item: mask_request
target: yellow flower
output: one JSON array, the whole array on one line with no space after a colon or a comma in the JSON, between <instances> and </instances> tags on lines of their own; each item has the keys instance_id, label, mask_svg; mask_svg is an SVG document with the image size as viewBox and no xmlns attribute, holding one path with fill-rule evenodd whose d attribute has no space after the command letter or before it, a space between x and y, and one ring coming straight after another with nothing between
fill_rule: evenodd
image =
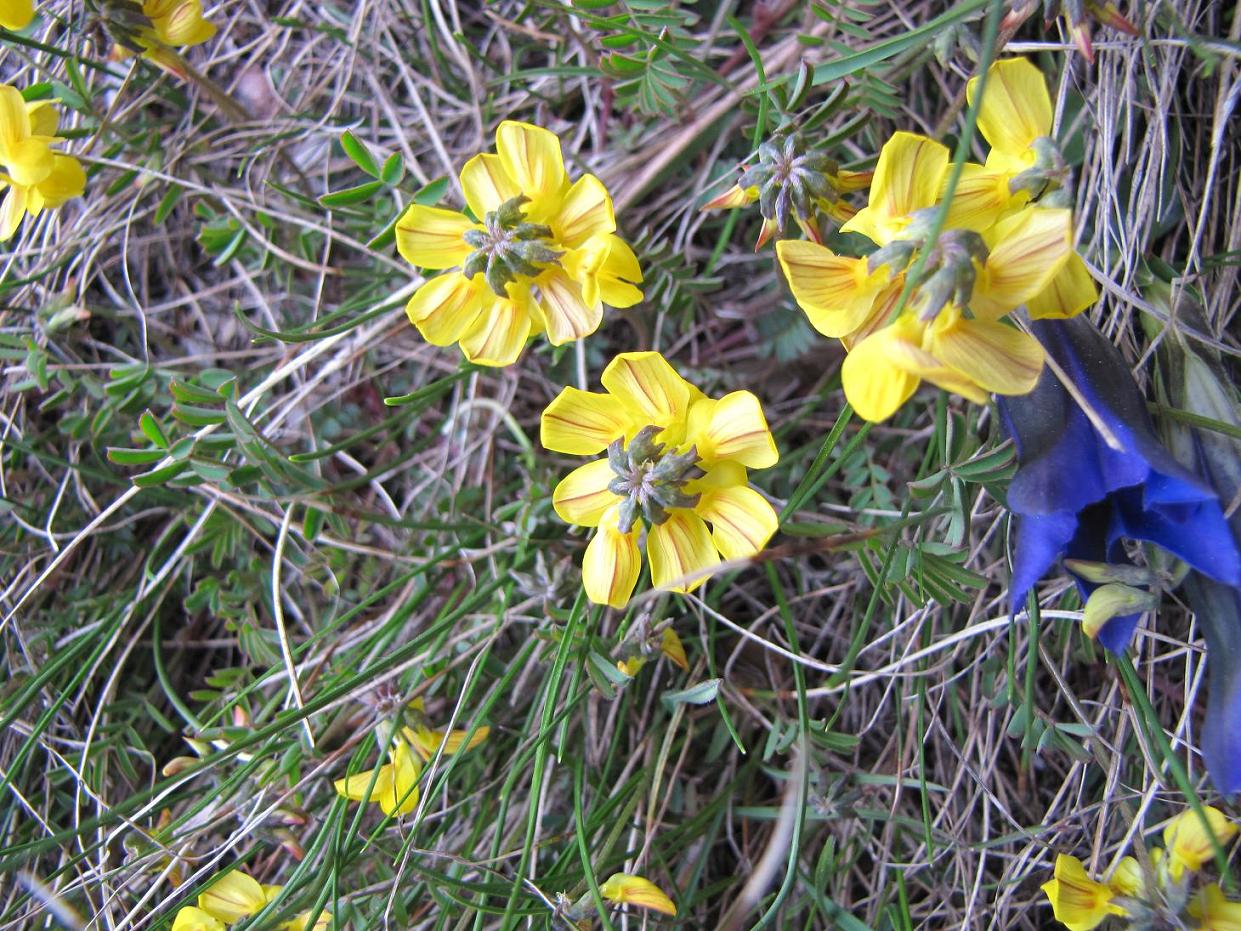
<instances>
[{"instance_id":1,"label":"yellow flower","mask_svg":"<svg viewBox=\"0 0 1241 931\"><path fill-rule=\"evenodd\" d=\"M0 191L7 189L0 207L0 241L10 239L25 214L36 217L46 208L54 208L81 194L85 186L85 173L76 158L53 151L58 122L54 99L27 103L17 89L9 85L0 85Z\"/></svg>"},{"instance_id":2,"label":"yellow flower","mask_svg":"<svg viewBox=\"0 0 1241 931\"><path fill-rule=\"evenodd\" d=\"M200 908L193 906L187 906L179 909L172 925L172 931L224 931L226 924Z\"/></svg>"},{"instance_id":3,"label":"yellow flower","mask_svg":"<svg viewBox=\"0 0 1241 931\"><path fill-rule=\"evenodd\" d=\"M1241 931L1241 903L1228 900L1218 885L1213 883L1204 887L1199 896L1191 902L1188 909L1192 917L1198 920L1197 931Z\"/></svg>"},{"instance_id":4,"label":"yellow flower","mask_svg":"<svg viewBox=\"0 0 1241 931\"><path fill-rule=\"evenodd\" d=\"M949 152L945 146L926 137L906 132L896 132L885 144L880 153L871 185L868 205L842 226L842 231L862 233L880 246L885 246L896 240L904 238L916 212L934 206L939 198L944 176L949 164Z\"/></svg>"},{"instance_id":5,"label":"yellow flower","mask_svg":"<svg viewBox=\"0 0 1241 931\"><path fill-rule=\"evenodd\" d=\"M34 17L34 9L32 0L0 0L0 25L9 30L16 31L23 29L30 24Z\"/></svg>"},{"instance_id":6,"label":"yellow flower","mask_svg":"<svg viewBox=\"0 0 1241 931\"><path fill-rule=\"evenodd\" d=\"M365 772L334 781L334 786L338 795L354 801L361 801L367 798L367 792L370 788L369 800L378 804L385 815L412 813L417 807L419 796L418 780L421 774L421 765L415 758L411 749L403 740L396 740L389 754L390 762L379 767L377 774Z\"/></svg>"},{"instance_id":7,"label":"yellow flower","mask_svg":"<svg viewBox=\"0 0 1241 931\"><path fill-rule=\"evenodd\" d=\"M1000 322L964 318L958 308L948 306L928 324L912 313L904 313L893 323L860 341L847 355L842 366L842 381L847 399L861 417L872 422L885 420L898 410L924 380L978 403L985 403L990 392L1014 396L1030 392L1037 383L1044 362L1043 348L1034 338Z\"/></svg>"},{"instance_id":8,"label":"yellow flower","mask_svg":"<svg viewBox=\"0 0 1241 931\"><path fill-rule=\"evenodd\" d=\"M599 887L600 894L606 899L616 904L629 904L671 915L676 915L676 907L672 900L655 884L640 876L621 873L615 873Z\"/></svg>"},{"instance_id":9,"label":"yellow flower","mask_svg":"<svg viewBox=\"0 0 1241 931\"><path fill-rule=\"evenodd\" d=\"M257 913L267 904L268 898L262 886L254 879L240 870L232 870L214 882L206 891L198 896L197 907L210 916L226 924L230 924Z\"/></svg>"},{"instance_id":10,"label":"yellow flower","mask_svg":"<svg viewBox=\"0 0 1241 931\"><path fill-rule=\"evenodd\" d=\"M574 455L596 455L608 449L608 456L578 468L563 479L553 492L553 506L565 522L598 529L584 553L582 573L586 594L593 602L622 608L629 600L641 570L639 536L648 523L646 546L655 588L689 592L705 581L705 575L684 581L724 560L742 559L762 550L778 526L772 505L748 485L747 469L769 468L779 457L757 397L747 391L737 391L713 400L682 378L658 352L619 354L602 373L603 394L566 387L542 414L541 439L547 449Z\"/></svg>"},{"instance_id":11,"label":"yellow flower","mask_svg":"<svg viewBox=\"0 0 1241 931\"><path fill-rule=\"evenodd\" d=\"M517 361L531 335L543 332L556 347L592 334L602 322L603 304L626 308L642 300L640 267L630 247L614 233L616 226L611 198L598 178L587 173L570 184L563 162L560 141L553 132L526 123L504 121L496 132L496 154L482 153L467 161L460 174L460 183L474 220L460 212L412 204L396 224L397 249L408 262L427 270L450 270L425 282L407 303L406 315L427 341L440 347L457 343L470 362L503 367Z\"/></svg>"},{"instance_id":12,"label":"yellow flower","mask_svg":"<svg viewBox=\"0 0 1241 931\"><path fill-rule=\"evenodd\" d=\"M1112 903L1113 893L1110 888L1089 878L1080 860L1071 856L1059 854L1056 861L1053 878L1041 887L1052 905L1054 917L1072 931L1090 931L1101 923L1110 915L1126 916L1128 912L1122 907Z\"/></svg>"},{"instance_id":13,"label":"yellow flower","mask_svg":"<svg viewBox=\"0 0 1241 931\"><path fill-rule=\"evenodd\" d=\"M1169 873L1174 881L1179 881L1186 870L1197 871L1205 863L1214 857L1215 849L1212 838L1221 846L1230 842L1238 833L1238 826L1227 818L1222 812L1211 806L1203 806L1203 812L1210 831L1203 823L1203 819L1192 809L1188 809L1173 819L1165 828L1163 837L1167 853Z\"/></svg>"}]
</instances>

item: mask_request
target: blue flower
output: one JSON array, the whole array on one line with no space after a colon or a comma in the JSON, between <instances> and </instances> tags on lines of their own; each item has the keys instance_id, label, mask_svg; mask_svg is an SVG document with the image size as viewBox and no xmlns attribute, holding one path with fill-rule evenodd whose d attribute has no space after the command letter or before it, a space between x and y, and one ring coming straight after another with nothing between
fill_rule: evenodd
<instances>
[{"instance_id":1,"label":"blue flower","mask_svg":"<svg viewBox=\"0 0 1241 931\"><path fill-rule=\"evenodd\" d=\"M1048 366L1032 394L998 399L1001 423L1016 444L1019 466L1008 491L1008 507L1017 516L1014 564L1010 590L1015 610L1023 604L1028 591L1060 557L1115 564L1128 562L1122 542L1127 538L1157 544L1215 581L1231 586L1241 583L1241 556L1213 489L1174 459L1154 435L1142 396L1121 355L1086 319L1035 321L1032 331L1113 440L1111 444ZM1097 640L1114 653L1123 649L1134 631L1138 614L1110 619L1099 631ZM1084 579L1074 577L1084 597L1097 586Z\"/></svg>"},{"instance_id":2,"label":"blue flower","mask_svg":"<svg viewBox=\"0 0 1241 931\"><path fill-rule=\"evenodd\" d=\"M1219 584L1196 572L1190 572L1183 583L1186 596L1201 625L1207 645L1209 684L1207 706L1200 737L1201 752L1215 787L1226 796L1241 791L1241 588Z\"/></svg>"}]
</instances>

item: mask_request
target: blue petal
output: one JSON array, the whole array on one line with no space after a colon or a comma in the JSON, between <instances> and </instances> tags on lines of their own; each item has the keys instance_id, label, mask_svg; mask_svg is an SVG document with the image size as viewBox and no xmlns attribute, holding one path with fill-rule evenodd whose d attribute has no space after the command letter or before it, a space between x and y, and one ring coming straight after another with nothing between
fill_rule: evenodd
<instances>
[{"instance_id":1,"label":"blue petal","mask_svg":"<svg viewBox=\"0 0 1241 931\"><path fill-rule=\"evenodd\" d=\"M1212 498L1192 505L1146 506L1139 489L1125 489L1115 495L1119 520L1114 533L1156 544L1217 581L1232 585L1241 584L1241 559L1234 538L1217 501Z\"/></svg>"},{"instance_id":2,"label":"blue petal","mask_svg":"<svg viewBox=\"0 0 1241 931\"><path fill-rule=\"evenodd\" d=\"M1013 614L1019 612L1024 605L1026 596L1029 590L1057 560L1077 531L1078 520L1076 514L1067 512L1045 515L1024 515L1016 517L1016 523L1013 564L1010 592Z\"/></svg>"},{"instance_id":3,"label":"blue petal","mask_svg":"<svg viewBox=\"0 0 1241 931\"><path fill-rule=\"evenodd\" d=\"M1209 688L1206 715L1201 734L1201 749L1214 785L1225 797L1241 790L1241 590L1216 583L1195 572L1190 572L1184 582L1185 592L1203 630L1207 644Z\"/></svg>"}]
</instances>

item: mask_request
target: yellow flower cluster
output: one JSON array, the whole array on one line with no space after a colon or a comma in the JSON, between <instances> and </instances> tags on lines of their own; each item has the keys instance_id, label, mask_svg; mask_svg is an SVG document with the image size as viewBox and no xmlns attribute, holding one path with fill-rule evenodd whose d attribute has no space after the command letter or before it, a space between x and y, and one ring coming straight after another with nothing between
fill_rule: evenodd
<instances>
[{"instance_id":1,"label":"yellow flower cluster","mask_svg":"<svg viewBox=\"0 0 1241 931\"><path fill-rule=\"evenodd\" d=\"M846 396L860 417L876 422L892 416L924 380L982 404L991 392L1012 395L1032 391L1042 371L1044 356L1039 342L1002 319L1023 304L1034 318L1067 317L1081 312L1097 298L1088 270L1072 248L1071 211L1035 203L1066 173L1051 142L1052 109L1042 74L1023 58L994 63L978 111L978 128L992 147L984 164L966 164L947 210L945 228L933 240L930 234L950 173L949 149L932 139L905 132L895 133L880 152L867 204L840 228L867 237L877 248L864 258L839 255L814 241L777 241L777 256L797 302L819 333L841 340L848 351L841 373ZM919 281L907 280L920 256L924 266ZM966 90L972 105L980 83L975 77ZM899 315L892 318L906 290L909 298Z\"/></svg>"},{"instance_id":2,"label":"yellow flower cluster","mask_svg":"<svg viewBox=\"0 0 1241 931\"><path fill-rule=\"evenodd\" d=\"M616 224L611 198L601 181L589 173L571 182L564 166L560 140L553 132L525 123L505 120L496 132L496 152L476 154L460 171L459 182L470 214L417 204L411 205L396 224L397 251L411 264L429 270L450 270L427 280L407 303L406 314L427 341L440 347L457 343L469 361L486 366L508 366L518 359L530 337L542 332L555 347L593 334L602 323L603 305L626 308L642 300L640 267L630 247L615 234Z\"/></svg>"},{"instance_id":3,"label":"yellow flower cluster","mask_svg":"<svg viewBox=\"0 0 1241 931\"><path fill-rule=\"evenodd\" d=\"M681 592L693 591L720 561L746 558L762 550L777 528L777 514L765 498L749 486L747 470L775 466L779 456L757 397L742 390L712 400L680 376L659 352L637 352L618 355L602 373L603 394L566 387L542 414L541 439L545 448L573 455L608 454L566 475L553 492L553 504L560 517L570 524L598 528L583 557L583 584L590 601L619 608L628 603L641 571L640 538L644 528L654 587Z\"/></svg>"},{"instance_id":4,"label":"yellow flower cluster","mask_svg":"<svg viewBox=\"0 0 1241 931\"><path fill-rule=\"evenodd\" d=\"M334 781L337 794L352 801L373 801L388 816L410 814L416 810L420 796L418 784L424 763L429 761L438 753L451 754L472 750L488 738L491 729L485 726L474 729L473 733L456 729L448 731L430 728L425 721L422 700L414 700L406 711L406 718L412 723L401 726L388 751L389 762L372 771L365 772Z\"/></svg>"},{"instance_id":5,"label":"yellow flower cluster","mask_svg":"<svg viewBox=\"0 0 1241 931\"><path fill-rule=\"evenodd\" d=\"M1164 848L1151 848L1149 864L1145 867L1133 856L1124 857L1105 883L1091 878L1078 858L1063 854L1057 856L1053 878L1042 886L1057 921L1072 931L1091 931L1111 916L1139 919L1148 926L1163 902L1186 900L1184 895L1155 894L1147 885L1151 879L1163 889L1184 883L1187 873L1195 873L1214 857L1216 848L1228 844L1238 833L1238 827L1216 808L1204 805L1202 817L1192 809L1183 812L1168 823L1163 832ZM1227 900L1219 886L1212 883L1205 886L1188 904L1189 915L1196 920L1199 931L1233 931L1241 926L1241 904Z\"/></svg>"},{"instance_id":6,"label":"yellow flower cluster","mask_svg":"<svg viewBox=\"0 0 1241 931\"><path fill-rule=\"evenodd\" d=\"M179 908L173 923L173 931L223 931L229 926L257 914L280 893L284 886L263 884L240 870L231 870L218 879L198 896L196 905ZM283 931L324 931L330 927L331 917L327 911L321 911L313 926L309 925L310 914L305 912L277 926Z\"/></svg>"},{"instance_id":7,"label":"yellow flower cluster","mask_svg":"<svg viewBox=\"0 0 1241 931\"><path fill-rule=\"evenodd\" d=\"M28 102L14 86L0 84L0 189L4 198L0 205L0 242L10 239L25 215L36 217L45 209L57 207L84 192L85 174L80 163L74 157L54 151L59 118L54 98Z\"/></svg>"}]
</instances>

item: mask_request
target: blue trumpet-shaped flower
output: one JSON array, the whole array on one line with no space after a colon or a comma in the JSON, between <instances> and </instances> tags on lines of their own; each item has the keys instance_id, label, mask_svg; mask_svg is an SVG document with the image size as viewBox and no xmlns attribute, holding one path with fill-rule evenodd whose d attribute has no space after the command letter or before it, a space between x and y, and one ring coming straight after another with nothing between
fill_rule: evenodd
<instances>
[{"instance_id":1,"label":"blue trumpet-shaped flower","mask_svg":"<svg viewBox=\"0 0 1241 931\"><path fill-rule=\"evenodd\" d=\"M1014 564L1010 590L1015 608L1020 606L1031 588L1060 557L1112 564L1128 563L1122 541L1129 539L1155 543L1217 582L1232 586L1241 582L1241 557L1213 489L1174 459L1154 435L1142 396L1120 354L1086 319L1036 321L1031 328L1049 356L1064 373L1100 426L1096 425L1049 366L1030 395L998 398L1001 422L1016 444L1019 466L1008 491L1008 505L1017 517ZM1097 640L1116 653L1129 641L1139 617L1135 614L1111 619L1099 629ZM1085 596L1097 586L1084 578L1074 577Z\"/></svg>"}]
</instances>

